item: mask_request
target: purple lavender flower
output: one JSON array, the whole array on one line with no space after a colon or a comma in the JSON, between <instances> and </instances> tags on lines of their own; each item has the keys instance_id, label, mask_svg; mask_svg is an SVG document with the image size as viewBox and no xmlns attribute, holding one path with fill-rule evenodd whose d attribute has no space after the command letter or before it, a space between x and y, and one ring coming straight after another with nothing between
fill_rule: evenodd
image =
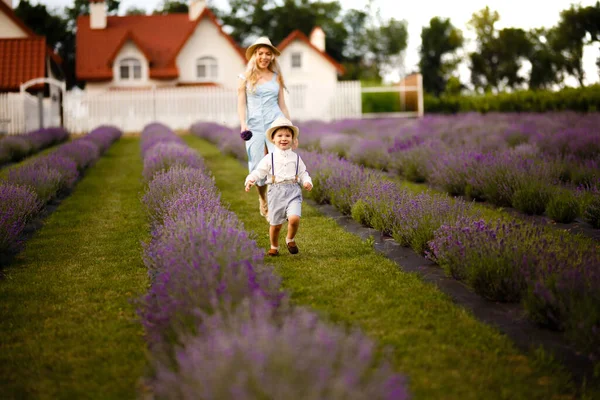
<instances>
[{"instance_id":1,"label":"purple lavender flower","mask_svg":"<svg viewBox=\"0 0 600 400\"><path fill-rule=\"evenodd\" d=\"M185 338L175 357L175 368L161 358L152 360L156 376L151 385L157 396L183 399L206 398L216 399L221 398L287 398L292 392L294 398L352 399L360 398L400 400L409 398L406 379L402 376L394 373L389 363L378 359L375 343L357 330L350 332L323 322L312 312L297 308L284 315L277 315L269 305L259 301L246 301L231 313L204 314L198 335Z\"/></svg>"},{"instance_id":2,"label":"purple lavender flower","mask_svg":"<svg viewBox=\"0 0 600 400\"><path fill-rule=\"evenodd\" d=\"M242 131L240 135L243 140L246 141L250 140L252 137L252 132L248 130Z\"/></svg>"},{"instance_id":3,"label":"purple lavender flower","mask_svg":"<svg viewBox=\"0 0 600 400\"><path fill-rule=\"evenodd\" d=\"M0 184L0 252L16 249L19 243L19 238L27 222L39 211L41 204L32 188L31 187L12 184L4 182Z\"/></svg>"}]
</instances>

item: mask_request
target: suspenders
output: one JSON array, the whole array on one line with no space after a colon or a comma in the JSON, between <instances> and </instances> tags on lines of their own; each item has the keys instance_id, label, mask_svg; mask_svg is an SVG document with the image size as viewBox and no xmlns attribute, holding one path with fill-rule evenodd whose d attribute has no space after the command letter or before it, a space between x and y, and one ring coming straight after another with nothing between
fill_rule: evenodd
<instances>
[{"instance_id":1,"label":"suspenders","mask_svg":"<svg viewBox=\"0 0 600 400\"><path fill-rule=\"evenodd\" d=\"M274 162L274 154L272 151L271 155L272 163L272 182L274 185L275 181ZM297 184L298 180L299 160L299 156L297 153L297 161L296 168L295 181Z\"/></svg>"}]
</instances>

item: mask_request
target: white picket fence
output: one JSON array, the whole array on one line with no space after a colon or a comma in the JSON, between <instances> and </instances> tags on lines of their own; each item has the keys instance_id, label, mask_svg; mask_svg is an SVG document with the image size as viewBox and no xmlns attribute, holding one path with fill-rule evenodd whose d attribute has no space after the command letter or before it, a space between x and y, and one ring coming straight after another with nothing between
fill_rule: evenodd
<instances>
[{"instance_id":1,"label":"white picket fence","mask_svg":"<svg viewBox=\"0 0 600 400\"><path fill-rule=\"evenodd\" d=\"M60 126L60 108L57 101L50 98L43 99L43 118L41 127L40 125L40 118L39 101L37 97L25 92L20 93L0 93L0 134L21 134L44 127Z\"/></svg>"},{"instance_id":2,"label":"white picket fence","mask_svg":"<svg viewBox=\"0 0 600 400\"><path fill-rule=\"evenodd\" d=\"M80 92L76 93L70 92L65 96L64 107L64 114L65 127L71 132L86 132L101 124L109 123L117 126L125 132L138 132L148 123L154 121L162 122L174 129L188 129L194 122L201 121L216 122L223 125L232 126L239 124L237 109L237 94L236 90L213 87L192 88L175 88L140 90L122 90L93 93ZM324 93L299 85L290 85L286 101L295 120L319 119L326 120L346 118L361 118L361 91L359 82L339 82L334 90L325 96L327 107L311 107L318 99L322 104Z\"/></svg>"},{"instance_id":3,"label":"white picket fence","mask_svg":"<svg viewBox=\"0 0 600 400\"><path fill-rule=\"evenodd\" d=\"M85 133L102 124L113 124L125 132L139 132L150 122L161 122L176 130L186 130L194 123L200 121L214 122L228 126L235 126L239 124L237 109L237 94L235 90L213 87L193 87L189 88L167 88L139 90L116 90L100 92L70 91L65 94L63 100L63 125L70 133ZM364 90L358 81L341 81L329 90L324 88L290 84L286 93L286 102L294 121L315 119L324 121L363 117L361 95ZM17 94L0 94L0 132L4 121L6 132L10 134L22 133L39 128L39 112L37 98L27 93ZM47 107L49 115L44 117L45 126L60 124L60 117L54 107ZM44 108L46 114L46 102Z\"/></svg>"}]
</instances>

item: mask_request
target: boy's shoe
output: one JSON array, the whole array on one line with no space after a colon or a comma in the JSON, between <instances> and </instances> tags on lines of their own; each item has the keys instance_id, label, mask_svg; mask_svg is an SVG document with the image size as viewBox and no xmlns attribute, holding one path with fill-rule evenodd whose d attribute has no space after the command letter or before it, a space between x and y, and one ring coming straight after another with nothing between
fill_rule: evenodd
<instances>
[{"instance_id":1,"label":"boy's shoe","mask_svg":"<svg viewBox=\"0 0 600 400\"><path fill-rule=\"evenodd\" d=\"M277 256L279 255L279 251L275 249L269 249L266 255L269 256Z\"/></svg>"},{"instance_id":2,"label":"boy's shoe","mask_svg":"<svg viewBox=\"0 0 600 400\"><path fill-rule=\"evenodd\" d=\"M298 254L299 250L296 244L295 245L295 241L290 241L292 242L287 243L287 247L290 253L293 254Z\"/></svg>"}]
</instances>

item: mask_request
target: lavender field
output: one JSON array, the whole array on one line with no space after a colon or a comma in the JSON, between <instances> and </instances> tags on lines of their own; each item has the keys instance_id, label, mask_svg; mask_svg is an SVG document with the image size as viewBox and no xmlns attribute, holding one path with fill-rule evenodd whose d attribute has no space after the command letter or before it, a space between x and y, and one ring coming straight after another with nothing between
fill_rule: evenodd
<instances>
[{"instance_id":1,"label":"lavender field","mask_svg":"<svg viewBox=\"0 0 600 400\"><path fill-rule=\"evenodd\" d=\"M600 244L596 241L516 219L502 218L486 219L471 200L485 201L502 207L514 207L526 213L545 214L557 221L569 222L579 218L597 229L600 215L600 114L557 113L556 114L428 116L420 120L349 120L332 123L310 122L301 124L300 146L303 159L311 168L315 187L311 195L318 202L331 204L361 223L376 229L438 264L448 275L465 282L479 294L494 301L521 303L530 318L542 327L565 332L566 336L594 361L600 356ZM217 125L198 123L191 128L193 134L216 143L223 152L245 159L245 149L237 131ZM390 177L390 173L415 182L428 183L432 189L419 193L410 192Z\"/></svg>"}]
</instances>

